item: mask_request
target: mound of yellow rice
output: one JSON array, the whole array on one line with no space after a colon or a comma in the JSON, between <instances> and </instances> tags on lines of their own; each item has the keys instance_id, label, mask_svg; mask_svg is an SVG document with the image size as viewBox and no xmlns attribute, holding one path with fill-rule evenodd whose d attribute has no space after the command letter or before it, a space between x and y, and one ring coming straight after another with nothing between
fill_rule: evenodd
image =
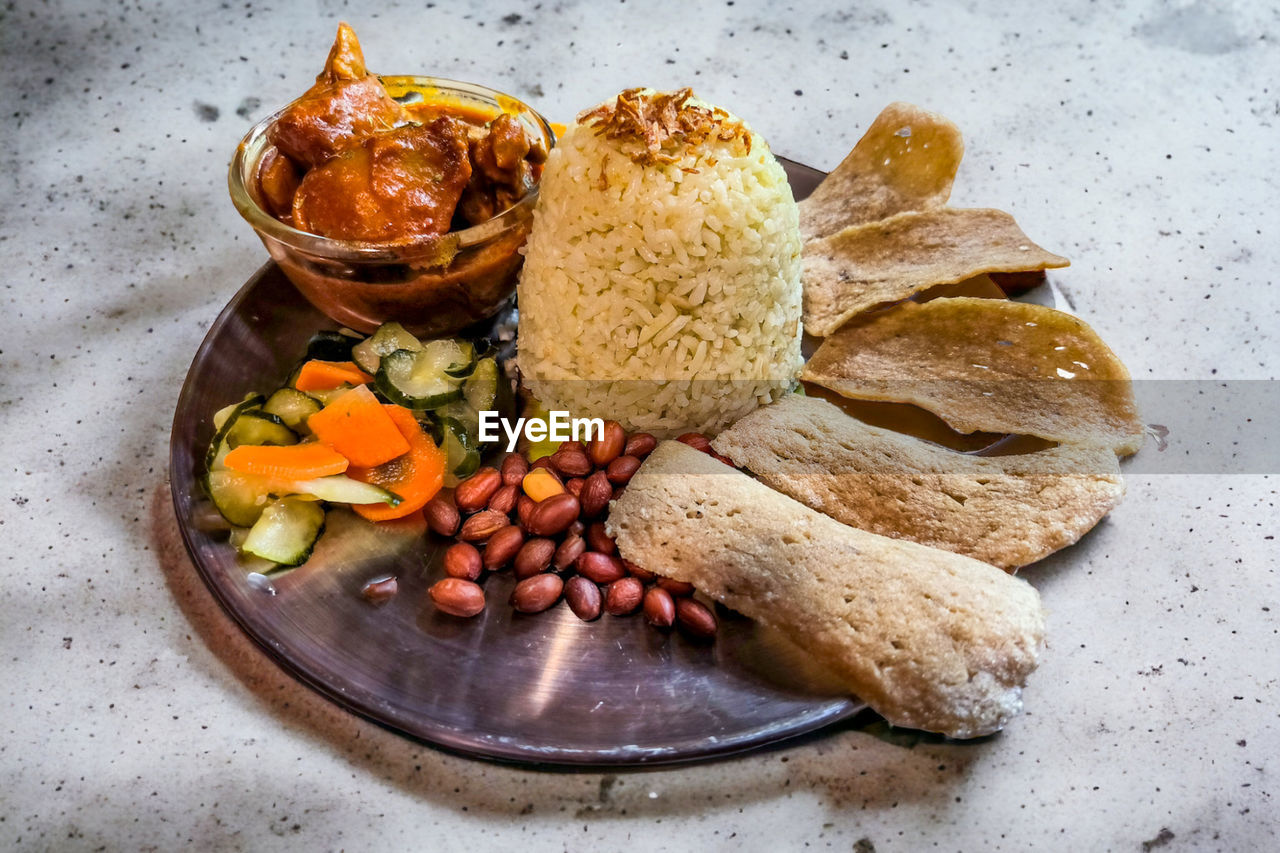
<instances>
[{"instance_id":1,"label":"mound of yellow rice","mask_svg":"<svg viewBox=\"0 0 1280 853\"><path fill-rule=\"evenodd\" d=\"M518 289L520 315L518 364L527 387L546 408L568 410L574 417L616 418L627 428L668 436L691 430L713 433L792 388L800 366L801 267L797 209L783 170L764 141L733 115L693 99L688 89L668 94L633 89L580 116L549 155Z\"/></svg>"}]
</instances>

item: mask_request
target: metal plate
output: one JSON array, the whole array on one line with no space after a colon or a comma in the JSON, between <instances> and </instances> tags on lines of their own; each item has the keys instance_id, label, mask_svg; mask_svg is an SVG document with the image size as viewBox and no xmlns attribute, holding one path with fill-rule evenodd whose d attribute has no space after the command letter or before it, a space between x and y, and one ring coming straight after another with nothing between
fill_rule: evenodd
<instances>
[{"instance_id":1,"label":"metal plate","mask_svg":"<svg viewBox=\"0 0 1280 853\"><path fill-rule=\"evenodd\" d=\"M721 609L721 633L712 646L694 644L678 634L661 634L636 617L581 622L562 604L534 617L514 613L505 603L513 582L508 572L485 581L490 605L480 617L464 621L438 613L425 592L442 574L439 564L444 543L410 524L384 527L366 524L345 510L330 511L328 528L309 563L264 587L252 583L223 533L204 529L199 520L209 514L198 483L202 456L211 438L212 412L252 390L267 391L284 380L314 331L335 326L306 303L273 264L257 272L218 316L196 355L179 398L172 434L170 477L177 519L193 563L220 602L243 629L290 673L345 708L422 741L471 756L546 766L604 767L681 762L719 756L784 740L849 717L866 706L821 689L819 675L806 672L804 656L737 616ZM370 605L358 592L367 580L390 573L399 577L400 595L381 607ZM821 177L820 172L783 160L797 197L806 196Z\"/></svg>"}]
</instances>

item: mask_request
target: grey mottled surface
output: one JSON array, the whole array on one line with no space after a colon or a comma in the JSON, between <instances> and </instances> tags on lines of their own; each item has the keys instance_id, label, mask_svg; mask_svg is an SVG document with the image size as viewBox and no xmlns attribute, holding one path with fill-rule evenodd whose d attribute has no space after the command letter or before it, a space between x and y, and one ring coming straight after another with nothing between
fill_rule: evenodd
<instances>
[{"instance_id":1,"label":"grey mottled surface","mask_svg":"<svg viewBox=\"0 0 1280 853\"><path fill-rule=\"evenodd\" d=\"M1256 474L1133 476L1127 502L1082 544L1027 572L1049 606L1051 644L1027 694L1027 713L998 738L962 746L870 729L837 731L794 747L688 769L606 776L537 774L444 756L348 716L280 673L214 606L177 544L165 483L168 422L184 372L209 322L266 255L227 201L224 164L246 126L308 85L341 17L350 16L374 69L468 78L526 97L560 120L627 85L688 85L750 120L781 154L825 168L837 162L885 102L906 99L945 113L962 127L968 144L955 201L1012 210L1030 236L1074 261L1053 280L1141 377L1273 379L1277 368L1280 16L1270 3L868 3L473 3L380 3L376 15L340 4L14 2L0 8L4 200L0 216L0 679L0 847L23 849L382 849L763 849L1264 849L1275 845L1278 735L1276 653L1280 621L1275 478Z\"/></svg>"}]
</instances>

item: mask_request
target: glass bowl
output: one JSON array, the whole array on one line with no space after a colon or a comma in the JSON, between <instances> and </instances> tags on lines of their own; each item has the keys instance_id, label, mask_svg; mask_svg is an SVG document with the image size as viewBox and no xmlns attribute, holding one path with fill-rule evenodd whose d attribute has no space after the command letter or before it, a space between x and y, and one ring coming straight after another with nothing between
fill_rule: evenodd
<instances>
[{"instance_id":1,"label":"glass bowl","mask_svg":"<svg viewBox=\"0 0 1280 853\"><path fill-rule=\"evenodd\" d=\"M272 216L262 205L257 174L263 156L273 149L266 132L286 107L256 124L239 143L229 169L229 188L233 203L259 236L273 260L309 303L336 321L362 332L370 332L383 322L394 320L420 336L447 336L495 315L512 296L523 259L520 251L527 238L538 193L537 185L512 207L481 224L429 238L402 243L380 243L332 239L296 229ZM518 99L479 85L423 76L382 76L382 82L391 96L404 103L443 103L514 115L548 152L555 144L554 132L542 116Z\"/></svg>"}]
</instances>

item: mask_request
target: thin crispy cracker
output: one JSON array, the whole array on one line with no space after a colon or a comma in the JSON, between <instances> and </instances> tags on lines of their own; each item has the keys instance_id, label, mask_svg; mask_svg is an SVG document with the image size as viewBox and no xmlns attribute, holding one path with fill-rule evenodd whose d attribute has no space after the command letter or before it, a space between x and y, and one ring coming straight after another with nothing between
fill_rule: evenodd
<instances>
[{"instance_id":1,"label":"thin crispy cracker","mask_svg":"<svg viewBox=\"0 0 1280 853\"><path fill-rule=\"evenodd\" d=\"M1125 492L1116 457L1108 448L1062 445L1026 455L979 457L958 452L909 436L862 423L826 400L793 394L746 416L715 438L712 446L774 488L847 525L897 539L905 539L975 558L1008 571L1030 563L1077 541L1117 504Z\"/></svg>"},{"instance_id":2,"label":"thin crispy cracker","mask_svg":"<svg viewBox=\"0 0 1280 853\"><path fill-rule=\"evenodd\" d=\"M800 377L852 399L911 403L936 414L956 431L1030 435L1061 443L1109 447L1120 456L1133 453L1141 446L1144 434L1127 368L1085 322L1046 306L1008 301L959 297L922 303L905 302L851 323L824 341L805 367Z\"/></svg>"},{"instance_id":3,"label":"thin crispy cracker","mask_svg":"<svg viewBox=\"0 0 1280 853\"><path fill-rule=\"evenodd\" d=\"M840 677L844 685L894 724L965 738L995 732L1020 710L1022 685L1035 666L1043 635L1043 614L1038 594L1030 585L987 564L945 551L877 535L846 526L681 443L668 440L656 448L611 507L606 525L622 556L659 574L694 583L698 590L787 637Z\"/></svg>"},{"instance_id":4,"label":"thin crispy cracker","mask_svg":"<svg viewBox=\"0 0 1280 853\"><path fill-rule=\"evenodd\" d=\"M828 336L855 315L879 305L900 301L934 285L953 283L985 273L1036 270L1068 266L1069 261L1034 244L1007 213L998 210L944 208L927 211L902 213L877 222L846 228L830 236L805 243L803 255L804 331L817 336Z\"/></svg>"},{"instance_id":5,"label":"thin crispy cracker","mask_svg":"<svg viewBox=\"0 0 1280 853\"><path fill-rule=\"evenodd\" d=\"M850 153L799 206L801 233L806 240L826 236L849 226L871 222L903 212L941 206L947 201L964 149L959 129L947 119L907 103L894 102L883 110Z\"/></svg>"}]
</instances>

